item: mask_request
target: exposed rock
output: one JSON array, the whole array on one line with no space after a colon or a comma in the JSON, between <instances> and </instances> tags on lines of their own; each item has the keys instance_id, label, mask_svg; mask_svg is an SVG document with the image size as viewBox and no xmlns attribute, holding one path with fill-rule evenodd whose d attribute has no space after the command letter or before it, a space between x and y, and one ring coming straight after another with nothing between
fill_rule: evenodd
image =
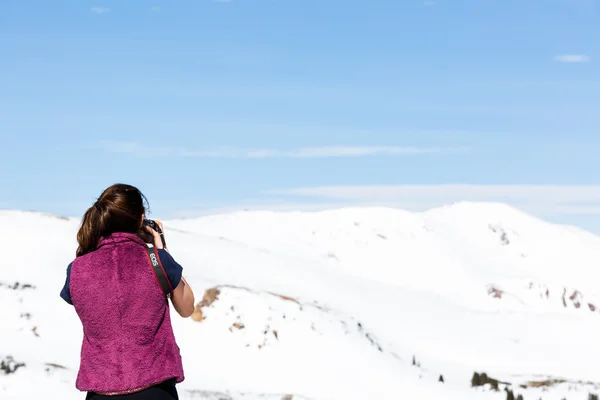
<instances>
[{"instance_id":1,"label":"exposed rock","mask_svg":"<svg viewBox=\"0 0 600 400\"><path fill-rule=\"evenodd\" d=\"M25 283L21 283L17 281L17 282L11 284L3 282L0 282L0 287L5 287L12 290L20 290L33 289L37 288L34 285Z\"/></svg>"},{"instance_id":2,"label":"exposed rock","mask_svg":"<svg viewBox=\"0 0 600 400\"><path fill-rule=\"evenodd\" d=\"M502 298L502 294L505 293L500 289L492 285L488 288L488 294L492 295L495 298Z\"/></svg>"},{"instance_id":3,"label":"exposed rock","mask_svg":"<svg viewBox=\"0 0 600 400\"><path fill-rule=\"evenodd\" d=\"M270 294L277 297L281 298L282 300L289 301L299 304L299 302L297 299L290 297L274 293L268 293Z\"/></svg>"},{"instance_id":4,"label":"exposed rock","mask_svg":"<svg viewBox=\"0 0 600 400\"><path fill-rule=\"evenodd\" d=\"M206 290L204 295L202 301L198 303L195 307L194 311L191 316L194 321L200 322L204 320L205 318L202 311L202 307L208 307L214 303L217 300L221 290L217 287Z\"/></svg>"},{"instance_id":5,"label":"exposed rock","mask_svg":"<svg viewBox=\"0 0 600 400\"><path fill-rule=\"evenodd\" d=\"M234 328L240 330L244 329L245 327L241 322L237 322L233 324L229 329L230 333L231 331L232 333Z\"/></svg>"}]
</instances>

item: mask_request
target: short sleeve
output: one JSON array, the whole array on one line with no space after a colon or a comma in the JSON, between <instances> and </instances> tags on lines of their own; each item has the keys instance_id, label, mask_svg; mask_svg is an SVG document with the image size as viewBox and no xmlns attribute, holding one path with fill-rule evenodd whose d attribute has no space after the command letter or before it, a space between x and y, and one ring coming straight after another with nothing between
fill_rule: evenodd
<instances>
[{"instance_id":1,"label":"short sleeve","mask_svg":"<svg viewBox=\"0 0 600 400\"><path fill-rule=\"evenodd\" d=\"M157 249L158 255L161 263L174 290L178 286L180 282L182 277L182 273L183 269L166 250L162 249Z\"/></svg>"},{"instance_id":2,"label":"short sleeve","mask_svg":"<svg viewBox=\"0 0 600 400\"><path fill-rule=\"evenodd\" d=\"M60 293L60 297L66 302L71 305L73 305L70 293L70 276L72 265L72 263L70 263L67 268L66 273L66 279L63 287Z\"/></svg>"}]
</instances>

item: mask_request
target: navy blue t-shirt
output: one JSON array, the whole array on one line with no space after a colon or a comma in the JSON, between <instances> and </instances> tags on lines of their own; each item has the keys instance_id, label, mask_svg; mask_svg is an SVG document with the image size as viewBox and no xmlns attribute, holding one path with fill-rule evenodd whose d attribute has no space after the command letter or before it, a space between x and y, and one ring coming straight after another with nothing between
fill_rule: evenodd
<instances>
[{"instance_id":1,"label":"navy blue t-shirt","mask_svg":"<svg viewBox=\"0 0 600 400\"><path fill-rule=\"evenodd\" d=\"M179 284L181 280L183 267L181 267L165 249L156 249L159 258L170 282L173 288L176 288ZM66 275L66 281L59 295L68 303L73 305L70 294L69 282L72 263L70 263L67 268Z\"/></svg>"}]
</instances>

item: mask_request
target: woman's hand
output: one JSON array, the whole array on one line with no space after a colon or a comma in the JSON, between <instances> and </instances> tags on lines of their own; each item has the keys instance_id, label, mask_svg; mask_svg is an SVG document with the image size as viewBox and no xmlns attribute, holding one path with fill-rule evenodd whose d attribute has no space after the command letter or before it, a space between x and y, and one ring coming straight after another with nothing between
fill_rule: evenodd
<instances>
[{"instance_id":1,"label":"woman's hand","mask_svg":"<svg viewBox=\"0 0 600 400\"><path fill-rule=\"evenodd\" d=\"M146 230L147 231L153 235L154 243L155 248L159 249L163 249L164 247L162 241L161 236L157 231L146 225L144 226ZM158 220L154 220L160 228L160 229L163 233L163 237L164 235L164 230L162 222Z\"/></svg>"}]
</instances>

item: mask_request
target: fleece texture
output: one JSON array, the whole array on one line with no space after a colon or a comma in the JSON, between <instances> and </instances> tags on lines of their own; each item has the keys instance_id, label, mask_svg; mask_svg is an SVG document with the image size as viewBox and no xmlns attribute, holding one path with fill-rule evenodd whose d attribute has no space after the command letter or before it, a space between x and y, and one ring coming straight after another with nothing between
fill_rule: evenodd
<instances>
[{"instance_id":1,"label":"fleece texture","mask_svg":"<svg viewBox=\"0 0 600 400\"><path fill-rule=\"evenodd\" d=\"M164 296L149 263L144 241L134 234L124 233L115 233L100 240L97 250L74 259L70 275L70 291L73 305L82 323L84 334L80 357L80 367L76 382L77 390L101 393L129 392L150 386L173 378L178 384L184 380L181 355L172 330L168 300Z\"/></svg>"}]
</instances>

